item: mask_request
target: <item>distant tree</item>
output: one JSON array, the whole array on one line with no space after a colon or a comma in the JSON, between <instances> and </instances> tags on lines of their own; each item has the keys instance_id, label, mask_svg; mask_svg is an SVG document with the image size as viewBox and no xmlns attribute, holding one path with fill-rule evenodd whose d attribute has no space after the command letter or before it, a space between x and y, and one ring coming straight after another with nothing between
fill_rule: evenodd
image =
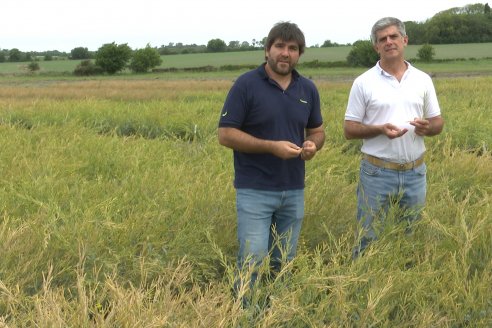
<instances>
[{"instance_id":1,"label":"distant tree","mask_svg":"<svg viewBox=\"0 0 492 328\"><path fill-rule=\"evenodd\" d=\"M4 52L2 51L0 51L0 63L2 63L6 61L6 57Z\"/></svg>"},{"instance_id":2,"label":"distant tree","mask_svg":"<svg viewBox=\"0 0 492 328\"><path fill-rule=\"evenodd\" d=\"M262 48L264 48L267 42L267 37L264 37L262 40L257 42L258 45Z\"/></svg>"},{"instance_id":3,"label":"distant tree","mask_svg":"<svg viewBox=\"0 0 492 328\"><path fill-rule=\"evenodd\" d=\"M323 44L322 43L321 47L331 47L333 46L331 40L325 40Z\"/></svg>"},{"instance_id":4,"label":"distant tree","mask_svg":"<svg viewBox=\"0 0 492 328\"><path fill-rule=\"evenodd\" d=\"M230 41L227 47L230 50L238 50L240 47L240 41Z\"/></svg>"},{"instance_id":5,"label":"distant tree","mask_svg":"<svg viewBox=\"0 0 492 328\"><path fill-rule=\"evenodd\" d=\"M218 39L213 39L207 42L207 51L210 52L224 52L226 49L226 44L223 40L216 38Z\"/></svg>"},{"instance_id":6,"label":"distant tree","mask_svg":"<svg viewBox=\"0 0 492 328\"><path fill-rule=\"evenodd\" d=\"M200 45L192 44L186 45L182 43L177 43L175 44L171 42L167 45L162 45L156 50L158 51L160 55L185 54L192 53L203 53L207 51L207 49L205 45Z\"/></svg>"},{"instance_id":7,"label":"distant tree","mask_svg":"<svg viewBox=\"0 0 492 328\"><path fill-rule=\"evenodd\" d=\"M99 48L96 53L95 60L96 65L100 67L105 72L109 74L114 74L124 69L126 66L132 55L132 49L126 44L122 44L118 45L114 42L112 43L106 44Z\"/></svg>"},{"instance_id":8,"label":"distant tree","mask_svg":"<svg viewBox=\"0 0 492 328\"><path fill-rule=\"evenodd\" d=\"M34 59L31 53L24 53L24 55L22 59L22 61L34 61L35 59L35 57Z\"/></svg>"},{"instance_id":9,"label":"distant tree","mask_svg":"<svg viewBox=\"0 0 492 328\"><path fill-rule=\"evenodd\" d=\"M412 22L405 22L406 30L409 37L409 44L450 44L463 43L492 42L492 20L490 14L490 7L486 4L477 3L459 7L455 7L440 12L436 14L431 18L422 23Z\"/></svg>"},{"instance_id":10,"label":"distant tree","mask_svg":"<svg viewBox=\"0 0 492 328\"><path fill-rule=\"evenodd\" d=\"M140 73L146 72L151 69L161 64L162 60L158 51L154 47L153 49L148 43L145 48L136 50L133 54L131 60L129 67L133 72Z\"/></svg>"},{"instance_id":11,"label":"distant tree","mask_svg":"<svg viewBox=\"0 0 492 328\"><path fill-rule=\"evenodd\" d=\"M424 23L425 34L423 43L440 44L470 43L481 42L492 42L492 21L489 16L485 14L486 6L482 4L478 3L460 7L456 7L440 12Z\"/></svg>"},{"instance_id":12,"label":"distant tree","mask_svg":"<svg viewBox=\"0 0 492 328\"><path fill-rule=\"evenodd\" d=\"M243 41L240 46L241 49L244 50L248 49L250 48L250 44L246 41Z\"/></svg>"},{"instance_id":13,"label":"distant tree","mask_svg":"<svg viewBox=\"0 0 492 328\"><path fill-rule=\"evenodd\" d=\"M71 50L70 60L71 59L77 60L90 59L91 55L88 49L88 48L81 47L77 47Z\"/></svg>"},{"instance_id":14,"label":"distant tree","mask_svg":"<svg viewBox=\"0 0 492 328\"><path fill-rule=\"evenodd\" d=\"M53 56L50 54L46 54L44 57L44 61L51 61L53 60Z\"/></svg>"},{"instance_id":15,"label":"distant tree","mask_svg":"<svg viewBox=\"0 0 492 328\"><path fill-rule=\"evenodd\" d=\"M358 40L353 44L352 48L347 57L347 63L351 66L357 66L370 67L376 64L379 59L379 56L375 50L373 45L371 41L367 40Z\"/></svg>"},{"instance_id":16,"label":"distant tree","mask_svg":"<svg viewBox=\"0 0 492 328\"><path fill-rule=\"evenodd\" d=\"M330 41L332 40L325 40L323 44L322 43L321 47L336 47L340 45L338 43L334 43Z\"/></svg>"},{"instance_id":17,"label":"distant tree","mask_svg":"<svg viewBox=\"0 0 492 328\"><path fill-rule=\"evenodd\" d=\"M86 59L86 60L81 61L81 63L74 69L73 74L79 76L86 76L102 74L103 70L98 66L94 64L91 60Z\"/></svg>"},{"instance_id":18,"label":"distant tree","mask_svg":"<svg viewBox=\"0 0 492 328\"><path fill-rule=\"evenodd\" d=\"M30 72L34 72L40 70L40 67L38 62L32 61L34 62L32 62L28 65L28 69Z\"/></svg>"},{"instance_id":19,"label":"distant tree","mask_svg":"<svg viewBox=\"0 0 492 328\"><path fill-rule=\"evenodd\" d=\"M22 61L23 54L22 53L19 49L15 48L11 49L10 49L8 56L9 56L9 62L18 62Z\"/></svg>"},{"instance_id":20,"label":"distant tree","mask_svg":"<svg viewBox=\"0 0 492 328\"><path fill-rule=\"evenodd\" d=\"M423 46L418 49L417 56L419 59L425 62L428 62L432 61L435 55L435 51L433 47L429 44L424 44Z\"/></svg>"},{"instance_id":21,"label":"distant tree","mask_svg":"<svg viewBox=\"0 0 492 328\"><path fill-rule=\"evenodd\" d=\"M425 43L426 32L426 28L425 24L418 23L410 21L406 21L408 22L404 22L408 39L408 43L413 45L417 44L421 44Z\"/></svg>"},{"instance_id":22,"label":"distant tree","mask_svg":"<svg viewBox=\"0 0 492 328\"><path fill-rule=\"evenodd\" d=\"M463 13L462 11L463 14L474 15L480 15L484 14L485 5L484 5L480 3L477 3L473 4L469 4L462 7Z\"/></svg>"}]
</instances>

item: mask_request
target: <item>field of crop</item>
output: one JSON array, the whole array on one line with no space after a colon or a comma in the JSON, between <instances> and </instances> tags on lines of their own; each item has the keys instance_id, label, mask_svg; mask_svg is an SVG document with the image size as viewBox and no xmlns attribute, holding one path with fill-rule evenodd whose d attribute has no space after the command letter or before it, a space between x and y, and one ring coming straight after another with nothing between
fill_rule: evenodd
<instances>
[{"instance_id":1,"label":"field of crop","mask_svg":"<svg viewBox=\"0 0 492 328\"><path fill-rule=\"evenodd\" d=\"M252 306L243 310L231 293L237 248L232 159L231 151L217 144L216 123L225 97L237 72L178 75L159 74L81 79L58 77L1 77L0 82L0 298L0 327L488 327L492 327L492 161L491 76L435 77L435 83L446 124L443 134L427 139L428 201L423 217L410 237L390 217L382 227L383 235L357 262L350 258L355 239L355 194L360 156L357 142L344 140L342 123L351 80L333 78L333 70L305 70L319 87L327 137L325 147L307 167L306 212L298 255L273 281L265 280L253 298ZM359 72L352 70L338 73L348 78Z\"/></svg>"}]
</instances>

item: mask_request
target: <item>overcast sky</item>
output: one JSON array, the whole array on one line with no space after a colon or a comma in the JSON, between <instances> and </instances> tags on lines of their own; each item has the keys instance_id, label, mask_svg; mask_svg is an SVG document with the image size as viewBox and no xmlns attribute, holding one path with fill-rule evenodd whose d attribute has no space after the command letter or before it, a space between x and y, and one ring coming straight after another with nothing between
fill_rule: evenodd
<instances>
[{"instance_id":1,"label":"overcast sky","mask_svg":"<svg viewBox=\"0 0 492 328\"><path fill-rule=\"evenodd\" d=\"M231 0L89 0L11 0L2 2L0 24L0 49L17 48L22 51L39 51L56 50L69 52L76 47L86 47L93 52L104 44L114 42L118 44L126 43L134 49L142 48L149 44L157 47L174 43L206 45L209 40L217 38L226 41L249 41L263 39L274 24L279 21L290 21L296 23L304 32L308 46L322 43L326 40L342 44L351 43L361 39L369 39L370 30L374 22L383 16L394 16L404 21L423 22L439 12L454 7L459 7L479 2L471 0L429 0L425 1L379 0L247 0L243 1Z\"/></svg>"}]
</instances>

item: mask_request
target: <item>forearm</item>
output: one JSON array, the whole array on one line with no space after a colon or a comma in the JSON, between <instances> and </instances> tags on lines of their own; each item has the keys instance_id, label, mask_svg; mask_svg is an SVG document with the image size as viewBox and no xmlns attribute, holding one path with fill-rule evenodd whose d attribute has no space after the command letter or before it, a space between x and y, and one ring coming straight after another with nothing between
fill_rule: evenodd
<instances>
[{"instance_id":1,"label":"forearm","mask_svg":"<svg viewBox=\"0 0 492 328\"><path fill-rule=\"evenodd\" d=\"M318 128L320 129L316 129L308 130L305 139L311 141L316 145L316 149L319 150L323 147L325 140L325 133L323 128Z\"/></svg>"},{"instance_id":2,"label":"forearm","mask_svg":"<svg viewBox=\"0 0 492 328\"><path fill-rule=\"evenodd\" d=\"M422 136L434 136L440 134L442 130L444 125L444 121L441 116L437 116L432 118L426 119L419 119L417 118L413 121L409 123L415 127L415 134Z\"/></svg>"},{"instance_id":3,"label":"forearm","mask_svg":"<svg viewBox=\"0 0 492 328\"><path fill-rule=\"evenodd\" d=\"M272 141L260 139L253 136L238 129L234 128L219 128L218 133L219 143L224 146L233 149L237 151L248 153L269 153L273 152L273 143Z\"/></svg>"},{"instance_id":4,"label":"forearm","mask_svg":"<svg viewBox=\"0 0 492 328\"><path fill-rule=\"evenodd\" d=\"M366 139L375 137L384 133L383 126L381 125L369 125L363 124L359 122L353 121L349 121L345 120L344 123L344 134L346 139Z\"/></svg>"},{"instance_id":5,"label":"forearm","mask_svg":"<svg viewBox=\"0 0 492 328\"><path fill-rule=\"evenodd\" d=\"M313 158L317 152L323 147L325 139L325 135L324 130L322 126L312 129L307 129L306 132L305 140L303 144L301 155L301 159L305 160L309 160Z\"/></svg>"},{"instance_id":6,"label":"forearm","mask_svg":"<svg viewBox=\"0 0 492 328\"><path fill-rule=\"evenodd\" d=\"M440 116L439 116L432 118L428 119L429 121L430 127L429 132L425 135L430 136L434 136L439 134L442 132L444 125L444 121L442 117Z\"/></svg>"},{"instance_id":7,"label":"forearm","mask_svg":"<svg viewBox=\"0 0 492 328\"><path fill-rule=\"evenodd\" d=\"M267 153L283 159L289 159L297 157L301 154L302 148L299 146L289 141L274 141L257 138L236 128L219 128L218 132L219 142L222 145L237 151L247 153Z\"/></svg>"}]
</instances>

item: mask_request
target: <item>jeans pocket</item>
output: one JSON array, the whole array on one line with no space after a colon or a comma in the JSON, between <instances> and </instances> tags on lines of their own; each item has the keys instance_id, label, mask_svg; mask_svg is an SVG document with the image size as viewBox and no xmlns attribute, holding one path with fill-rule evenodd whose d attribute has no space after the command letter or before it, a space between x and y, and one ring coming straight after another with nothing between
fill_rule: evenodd
<instances>
[{"instance_id":1,"label":"jeans pocket","mask_svg":"<svg viewBox=\"0 0 492 328\"><path fill-rule=\"evenodd\" d=\"M360 170L362 171L360 172L370 176L376 176L380 175L381 170L382 169L370 163L365 160L362 160Z\"/></svg>"},{"instance_id":2,"label":"jeans pocket","mask_svg":"<svg viewBox=\"0 0 492 328\"><path fill-rule=\"evenodd\" d=\"M426 174L427 168L425 163L423 163L423 164L419 166L414 169L415 173L421 176L425 176Z\"/></svg>"}]
</instances>

